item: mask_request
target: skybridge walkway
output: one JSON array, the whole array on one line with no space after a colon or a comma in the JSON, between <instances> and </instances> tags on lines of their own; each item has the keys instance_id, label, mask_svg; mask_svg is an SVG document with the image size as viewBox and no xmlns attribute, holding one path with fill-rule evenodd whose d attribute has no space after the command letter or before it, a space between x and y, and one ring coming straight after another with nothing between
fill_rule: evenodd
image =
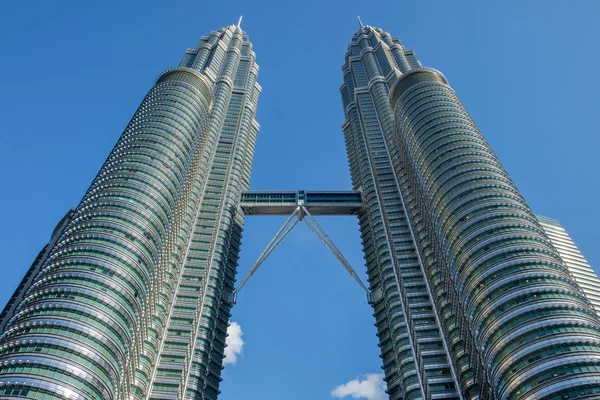
<instances>
[{"instance_id":1,"label":"skybridge walkway","mask_svg":"<svg viewBox=\"0 0 600 400\"><path fill-rule=\"evenodd\" d=\"M242 193L241 198L241 206L243 211L246 216L257 215L291 215L299 206L303 206L313 215L356 215L362 204L361 196L360 192L350 191L311 191L300 190L296 191L247 191Z\"/></svg>"}]
</instances>

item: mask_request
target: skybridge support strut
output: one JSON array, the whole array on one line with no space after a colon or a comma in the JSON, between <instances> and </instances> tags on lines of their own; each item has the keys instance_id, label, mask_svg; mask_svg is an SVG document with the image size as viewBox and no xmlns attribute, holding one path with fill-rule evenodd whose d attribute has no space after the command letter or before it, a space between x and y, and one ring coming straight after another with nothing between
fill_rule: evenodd
<instances>
[{"instance_id":1,"label":"skybridge support strut","mask_svg":"<svg viewBox=\"0 0 600 400\"><path fill-rule=\"evenodd\" d=\"M232 304L237 303L237 297L239 292L252 276L253 276L260 266L280 243L299 222L302 220L315 235L332 253L340 262L344 268L354 279L365 293L369 304L373 304L373 298L372 294L356 273L344 256L309 211L303 204L299 204L298 206L285 222L272 239L232 295Z\"/></svg>"},{"instance_id":2,"label":"skybridge support strut","mask_svg":"<svg viewBox=\"0 0 600 400\"><path fill-rule=\"evenodd\" d=\"M369 297L370 293L368 289L361 280L340 251L316 220L308 211L305 206L301 206L309 221L308 222L305 218L304 221L311 231L316 235L341 263L346 270L355 280L363 290ZM312 222L316 227L311 226ZM368 298L370 302L371 298Z\"/></svg>"},{"instance_id":3,"label":"skybridge support strut","mask_svg":"<svg viewBox=\"0 0 600 400\"><path fill-rule=\"evenodd\" d=\"M260 266L277 246L285 237L295 226L300 220L296 218L293 223L289 223L297 216L299 211L299 206L290 216L285 222L269 243L265 249L261 254L253 266L244 278L238 287L234 292L234 304L237 298L237 294L242 288L250 278L256 272Z\"/></svg>"}]
</instances>

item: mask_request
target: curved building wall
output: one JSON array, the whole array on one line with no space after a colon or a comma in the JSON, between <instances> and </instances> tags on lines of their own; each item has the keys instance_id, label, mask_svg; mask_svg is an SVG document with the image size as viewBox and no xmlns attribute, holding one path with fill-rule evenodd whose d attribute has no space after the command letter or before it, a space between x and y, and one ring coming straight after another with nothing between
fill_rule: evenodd
<instances>
[{"instance_id":1,"label":"curved building wall","mask_svg":"<svg viewBox=\"0 0 600 400\"><path fill-rule=\"evenodd\" d=\"M398 169L405 173L405 192L409 196L410 218L420 231L417 237L420 250L430 265L429 274L441 306L440 316L450 328L460 332L451 337L453 356L473 368L472 386L463 380L467 394L484 398L511 399L554 399L586 397L600 392L600 324L593 308L573 279L539 223L453 91L437 71L420 69L398 80L389 96L394 103Z\"/></svg>"},{"instance_id":2,"label":"curved building wall","mask_svg":"<svg viewBox=\"0 0 600 400\"><path fill-rule=\"evenodd\" d=\"M0 371L0 381L6 386L30 387L30 391L43 390L53 393L76 393L82 398L111 398L117 390L128 354L132 351L136 327L140 323L154 278L158 272L158 258L167 232L173 221L176 198L190 157L206 118L210 99L205 98L197 87L180 79L157 84L147 95L78 207L69 224L51 251L45 264L28 291L2 337L0 362L4 365Z\"/></svg>"}]
</instances>

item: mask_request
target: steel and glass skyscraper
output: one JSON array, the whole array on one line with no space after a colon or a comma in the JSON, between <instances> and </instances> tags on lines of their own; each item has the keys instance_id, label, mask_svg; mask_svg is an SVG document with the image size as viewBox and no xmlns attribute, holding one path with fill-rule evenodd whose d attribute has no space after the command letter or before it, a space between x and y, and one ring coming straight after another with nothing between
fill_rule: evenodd
<instances>
[{"instance_id":1,"label":"steel and glass skyscraper","mask_svg":"<svg viewBox=\"0 0 600 400\"><path fill-rule=\"evenodd\" d=\"M354 189L362 191L363 203L359 218L387 386L390 399L548 399L597 398L600 394L600 321L545 232L440 71L423 67L413 53L381 29L364 26L352 37L343 67L344 81L341 91L346 121L343 127Z\"/></svg>"},{"instance_id":2,"label":"steel and glass skyscraper","mask_svg":"<svg viewBox=\"0 0 600 400\"><path fill-rule=\"evenodd\" d=\"M82 200L61 230L30 270L33 277L25 282L2 315L4 331L0 339L0 397L91 399L161 399L186 398L216 399L218 392L230 305L225 299L233 289L243 218L237 204L241 191L248 188L257 128L255 114L260 88L257 82L258 69L249 39L239 26L229 26L202 38L196 49L188 50L179 66L163 73L146 96Z\"/></svg>"}]
</instances>

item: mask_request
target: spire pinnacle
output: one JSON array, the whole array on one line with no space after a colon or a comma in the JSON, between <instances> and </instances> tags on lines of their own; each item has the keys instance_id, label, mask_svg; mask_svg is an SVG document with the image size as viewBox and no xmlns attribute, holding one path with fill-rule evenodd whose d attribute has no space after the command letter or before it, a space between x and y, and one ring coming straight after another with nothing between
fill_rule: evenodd
<instances>
[{"instance_id":1,"label":"spire pinnacle","mask_svg":"<svg viewBox=\"0 0 600 400\"><path fill-rule=\"evenodd\" d=\"M364 26L361 20L360 16L357 16L358 21L360 25L360 27L363 27Z\"/></svg>"},{"instance_id":2,"label":"spire pinnacle","mask_svg":"<svg viewBox=\"0 0 600 400\"><path fill-rule=\"evenodd\" d=\"M240 27L241 27L241 24L243 16L239 16L241 17L239 18L237 26Z\"/></svg>"}]
</instances>

